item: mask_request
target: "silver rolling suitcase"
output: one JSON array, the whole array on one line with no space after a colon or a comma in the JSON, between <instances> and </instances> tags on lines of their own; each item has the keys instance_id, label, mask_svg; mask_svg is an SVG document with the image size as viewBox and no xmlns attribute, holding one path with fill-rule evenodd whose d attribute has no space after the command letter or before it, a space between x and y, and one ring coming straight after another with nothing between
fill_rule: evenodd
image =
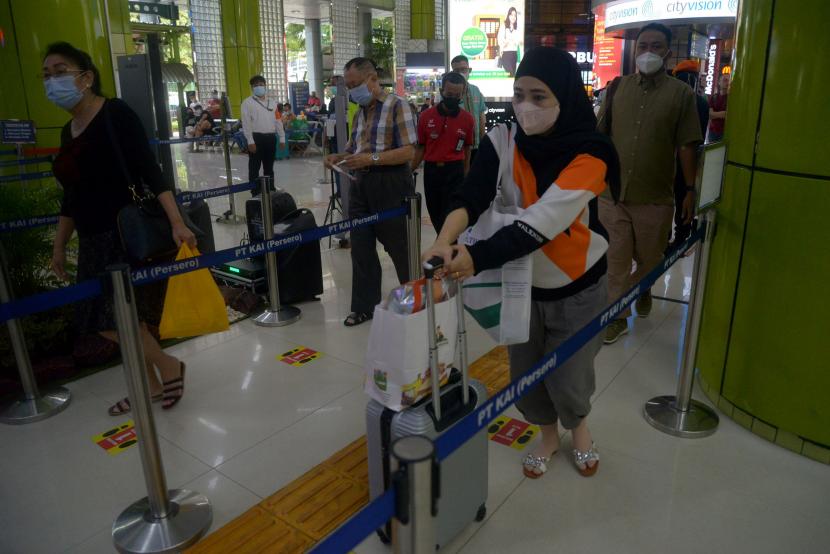
<instances>
[{"instance_id":1,"label":"silver rolling suitcase","mask_svg":"<svg viewBox=\"0 0 830 554\"><path fill-rule=\"evenodd\" d=\"M396 412L373 400L368 403L366 412L370 498L374 499L384 493L390 485L389 446L398 438L411 435L421 435L434 440L487 400L487 388L478 381L468 379L467 350L463 302L460 286L455 299L459 310L456 357L460 372L453 370L448 383L439 389L439 372L437 368L437 352L435 334L435 320L431 276L440 263L431 259L427 271L428 289L426 293L429 324L431 328L429 347L433 394L403 411ZM445 545L473 521L482 521L486 514L486 501L488 493L488 442L485 428L457 450L440 465L440 493L435 532L438 547ZM382 542L389 543L391 536L391 525L387 525L377 531ZM440 396L437 415L433 399Z\"/></svg>"}]
</instances>

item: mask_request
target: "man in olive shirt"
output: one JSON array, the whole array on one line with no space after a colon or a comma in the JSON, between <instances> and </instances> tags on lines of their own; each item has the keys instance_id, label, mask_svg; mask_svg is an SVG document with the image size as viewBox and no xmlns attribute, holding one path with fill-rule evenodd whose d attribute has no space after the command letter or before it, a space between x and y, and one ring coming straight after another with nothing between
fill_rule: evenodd
<instances>
[{"instance_id":1,"label":"man in olive shirt","mask_svg":"<svg viewBox=\"0 0 830 554\"><path fill-rule=\"evenodd\" d=\"M621 165L621 190L619 202L615 204L606 190L599 203L599 218L609 235L608 263L609 295L613 301L638 282L661 261L670 234L674 210L675 155L679 157L688 192L682 204L683 221L690 222L693 216L696 147L702 140L693 89L666 74L665 60L670 56L671 31L661 24L649 24L640 30L636 43L638 73L625 76L611 85L599 113L599 130L610 135L618 151ZM605 344L611 344L628 332L626 317L631 314L629 309L606 330ZM646 290L636 303L638 317L647 317L651 310L651 292ZM633 259L637 265L636 271L631 273Z\"/></svg>"}]
</instances>

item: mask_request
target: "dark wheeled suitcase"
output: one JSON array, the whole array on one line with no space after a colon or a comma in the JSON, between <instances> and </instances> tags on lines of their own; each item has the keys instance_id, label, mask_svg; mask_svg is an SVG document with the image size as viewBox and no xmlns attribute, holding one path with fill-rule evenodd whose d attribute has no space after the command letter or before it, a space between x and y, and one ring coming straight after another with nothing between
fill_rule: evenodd
<instances>
[{"instance_id":1,"label":"dark wheeled suitcase","mask_svg":"<svg viewBox=\"0 0 830 554\"><path fill-rule=\"evenodd\" d=\"M214 236L212 228L212 219L208 205L203 199L198 199L182 205L183 208L189 216L192 222L202 231L203 235L197 238L197 246L201 254L211 253L215 252L215 247Z\"/></svg>"},{"instance_id":2,"label":"dark wheeled suitcase","mask_svg":"<svg viewBox=\"0 0 830 554\"><path fill-rule=\"evenodd\" d=\"M288 250L284 250L277 253L277 258L280 300L283 303L293 303L314 299L323 292L323 285L320 242L316 240ZM315 228L316 222L312 212L307 209L301 208L289 213L275 224L275 233L280 234L288 234Z\"/></svg>"},{"instance_id":3,"label":"dark wheeled suitcase","mask_svg":"<svg viewBox=\"0 0 830 554\"><path fill-rule=\"evenodd\" d=\"M245 207L249 240L253 242L263 241L262 224L262 215L261 194L260 194L246 201ZM289 214L297 210L296 202L289 193L281 190L276 190L270 194L272 210L272 221L276 223Z\"/></svg>"},{"instance_id":4,"label":"dark wheeled suitcase","mask_svg":"<svg viewBox=\"0 0 830 554\"><path fill-rule=\"evenodd\" d=\"M487 400L487 388L478 381L468 379L466 336L462 295L460 286L455 300L458 307L457 359L460 372L453 371L448 383L440 388L439 417L435 416L434 394L399 412L392 411L373 399L368 403L366 411L370 497L373 499L383 494L390 485L389 447L398 438L411 435L422 435L434 440ZM472 521L482 521L486 514L486 501L488 493L488 442L485 428L440 464L440 496L438 500L438 512L435 524L436 548L445 545L456 536ZM428 319L433 327L430 334L430 352L435 352L434 306L429 299L433 298L431 287L427 292L427 309L433 313ZM439 373L435 355L429 356L434 392L438 387ZM389 542L391 535L390 524L376 531L383 542ZM468 398L464 398L464 384L467 384ZM430 283L431 270L426 277Z\"/></svg>"}]
</instances>

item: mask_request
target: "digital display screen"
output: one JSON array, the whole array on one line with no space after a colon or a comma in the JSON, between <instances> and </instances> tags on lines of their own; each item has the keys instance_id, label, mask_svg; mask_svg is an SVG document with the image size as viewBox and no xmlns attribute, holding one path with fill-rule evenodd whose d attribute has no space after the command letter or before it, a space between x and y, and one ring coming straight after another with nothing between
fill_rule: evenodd
<instances>
[{"instance_id":1,"label":"digital display screen","mask_svg":"<svg viewBox=\"0 0 830 554\"><path fill-rule=\"evenodd\" d=\"M468 57L472 71L469 79L472 84L478 86L484 96L489 99L507 99L512 98L515 71L525 51L524 37L525 29L525 2L513 0L449 0L449 59L462 54Z\"/></svg>"}]
</instances>

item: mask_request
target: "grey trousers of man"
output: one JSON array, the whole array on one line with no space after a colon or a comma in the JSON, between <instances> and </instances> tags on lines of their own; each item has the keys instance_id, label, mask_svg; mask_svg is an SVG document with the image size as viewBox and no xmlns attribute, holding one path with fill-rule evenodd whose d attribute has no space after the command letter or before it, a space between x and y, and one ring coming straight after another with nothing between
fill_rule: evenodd
<instances>
[{"instance_id":1,"label":"grey trousers of man","mask_svg":"<svg viewBox=\"0 0 830 554\"><path fill-rule=\"evenodd\" d=\"M375 307L381 300L381 288L382 272L377 250L376 241L380 241L393 261L399 281L403 283L409 280L408 257L408 249L405 216L384 221L374 225L351 230L352 289L351 311L357 313L372 313ZM396 168L365 172L357 172L358 180L351 185L349 204L349 218L366 216L385 210L400 207L407 195L411 195L414 191L413 181L407 165L402 165L399 170Z\"/></svg>"},{"instance_id":2,"label":"grey trousers of man","mask_svg":"<svg viewBox=\"0 0 830 554\"><path fill-rule=\"evenodd\" d=\"M599 333L577 352L515 404L530 424L549 425L560 422L565 429L573 429L589 414L591 407L590 399L595 390L594 359L602 346L603 334ZM530 339L526 343L508 346L511 380L517 380L546 354L558 347L603 310L607 303L607 279L604 275L597 283L572 296L554 301L531 301Z\"/></svg>"}]
</instances>

